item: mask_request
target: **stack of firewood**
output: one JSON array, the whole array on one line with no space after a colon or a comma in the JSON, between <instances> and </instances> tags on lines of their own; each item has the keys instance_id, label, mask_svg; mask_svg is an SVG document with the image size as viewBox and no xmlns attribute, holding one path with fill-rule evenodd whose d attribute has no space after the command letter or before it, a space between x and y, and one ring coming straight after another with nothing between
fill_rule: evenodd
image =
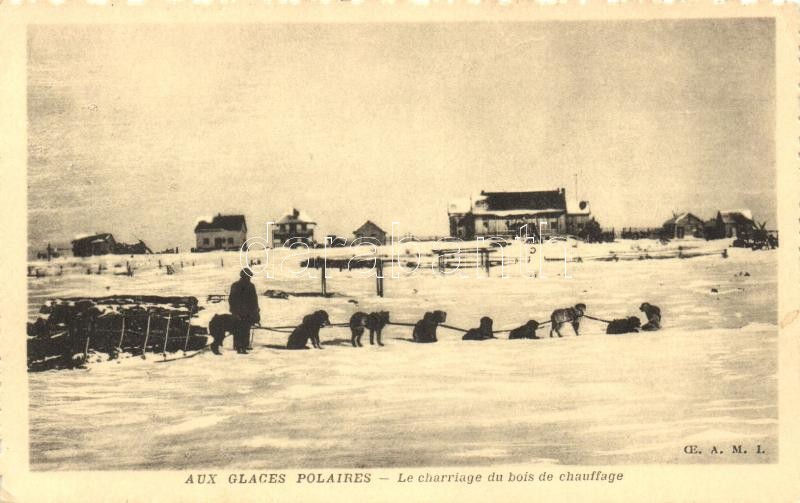
<instances>
[{"instance_id":1,"label":"stack of firewood","mask_svg":"<svg viewBox=\"0 0 800 503\"><path fill-rule=\"evenodd\" d=\"M207 327L192 325L192 319L199 309L197 298L191 297L136 296L108 296L91 298L64 298L48 300L40 309L41 316L34 323L28 323L28 334L27 345L29 370L42 370L54 368L72 368L85 365L88 361L118 358L124 354L144 356L148 353L163 353L201 349L207 345Z\"/></svg>"}]
</instances>

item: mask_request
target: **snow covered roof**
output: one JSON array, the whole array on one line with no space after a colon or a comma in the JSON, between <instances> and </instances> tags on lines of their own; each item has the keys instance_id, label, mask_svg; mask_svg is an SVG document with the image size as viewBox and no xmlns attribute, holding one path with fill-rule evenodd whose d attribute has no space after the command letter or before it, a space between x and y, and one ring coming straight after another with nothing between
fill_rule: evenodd
<instances>
[{"instance_id":1,"label":"snow covered roof","mask_svg":"<svg viewBox=\"0 0 800 503\"><path fill-rule=\"evenodd\" d=\"M670 225L693 219L700 223L703 223L702 219L688 212L684 212L665 221L663 225Z\"/></svg>"},{"instance_id":2,"label":"snow covered roof","mask_svg":"<svg viewBox=\"0 0 800 503\"><path fill-rule=\"evenodd\" d=\"M91 235L80 237L76 237L72 242L72 244L83 242L95 243L99 242L103 242L113 238L112 234L108 233L98 233L100 234Z\"/></svg>"},{"instance_id":3,"label":"snow covered roof","mask_svg":"<svg viewBox=\"0 0 800 503\"><path fill-rule=\"evenodd\" d=\"M587 215L591 214L591 210L588 201L580 201L568 200L567 203L567 213L571 215Z\"/></svg>"},{"instance_id":4,"label":"snow covered roof","mask_svg":"<svg viewBox=\"0 0 800 503\"><path fill-rule=\"evenodd\" d=\"M479 215L490 215L500 217L520 217L544 215L548 214L559 213L563 214L565 210L556 208L544 208L546 209L534 210L519 209L509 210L489 210L475 209L472 214Z\"/></svg>"},{"instance_id":5,"label":"snow covered roof","mask_svg":"<svg viewBox=\"0 0 800 503\"><path fill-rule=\"evenodd\" d=\"M370 220L368 220L357 229L352 234L358 234L365 231L376 230L380 232L385 233L385 231L379 226Z\"/></svg>"},{"instance_id":6,"label":"snow covered roof","mask_svg":"<svg viewBox=\"0 0 800 503\"><path fill-rule=\"evenodd\" d=\"M314 219L304 212L297 209L293 209L276 222L277 224L296 223L316 223Z\"/></svg>"},{"instance_id":7,"label":"snow covered roof","mask_svg":"<svg viewBox=\"0 0 800 503\"><path fill-rule=\"evenodd\" d=\"M720 210L720 212L723 222L728 223L735 223L743 217L748 220L753 221L752 211L748 209L739 209L737 210Z\"/></svg>"},{"instance_id":8,"label":"snow covered roof","mask_svg":"<svg viewBox=\"0 0 800 503\"><path fill-rule=\"evenodd\" d=\"M244 215L225 215L219 214L210 221L202 220L198 222L195 228L195 232L209 230L216 230L221 229L231 231L238 231L244 228L246 231L246 224Z\"/></svg>"},{"instance_id":9,"label":"snow covered roof","mask_svg":"<svg viewBox=\"0 0 800 503\"><path fill-rule=\"evenodd\" d=\"M480 195L467 199L456 200L449 203L447 212L455 214L471 212L476 215L489 214L499 216L526 216L550 213L563 213L568 210L564 189L542 191L506 192L490 192L482 191ZM582 202L584 209L577 202L574 214L589 214L588 203Z\"/></svg>"}]
</instances>

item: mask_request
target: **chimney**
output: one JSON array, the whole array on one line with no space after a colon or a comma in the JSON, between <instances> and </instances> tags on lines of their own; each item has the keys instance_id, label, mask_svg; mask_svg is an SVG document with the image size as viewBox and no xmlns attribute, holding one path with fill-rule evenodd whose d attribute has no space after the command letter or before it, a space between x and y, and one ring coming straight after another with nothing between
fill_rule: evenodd
<instances>
[{"instance_id":1,"label":"chimney","mask_svg":"<svg viewBox=\"0 0 800 503\"><path fill-rule=\"evenodd\" d=\"M299 210L295 208L293 208L293 210L292 214L294 218L298 218L299 216Z\"/></svg>"}]
</instances>

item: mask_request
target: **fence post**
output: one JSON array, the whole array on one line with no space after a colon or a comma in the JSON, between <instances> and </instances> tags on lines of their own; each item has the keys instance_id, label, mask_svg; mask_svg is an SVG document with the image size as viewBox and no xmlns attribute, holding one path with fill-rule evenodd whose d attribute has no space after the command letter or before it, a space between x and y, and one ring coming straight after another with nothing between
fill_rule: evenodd
<instances>
[{"instance_id":1,"label":"fence post","mask_svg":"<svg viewBox=\"0 0 800 503\"><path fill-rule=\"evenodd\" d=\"M86 337L86 342L83 348L83 364L86 365L86 361L89 357L89 342L92 338L97 330L97 322L92 321L91 328L88 335Z\"/></svg>"},{"instance_id":2,"label":"fence post","mask_svg":"<svg viewBox=\"0 0 800 503\"><path fill-rule=\"evenodd\" d=\"M142 359L146 359L146 349L149 336L150 332L151 320L151 316L152 316L149 312L148 314L147 323L145 336L144 341L142 348Z\"/></svg>"},{"instance_id":3,"label":"fence post","mask_svg":"<svg viewBox=\"0 0 800 503\"><path fill-rule=\"evenodd\" d=\"M190 322L191 316L190 314L188 319L187 317L187 326L186 337L184 347L184 353L187 351L191 328L191 324Z\"/></svg>"},{"instance_id":4,"label":"fence post","mask_svg":"<svg viewBox=\"0 0 800 503\"><path fill-rule=\"evenodd\" d=\"M90 335L87 335L83 354L83 365L87 364L88 355L88 351L91 337L95 332L96 328L96 326L95 322L92 322L91 332Z\"/></svg>"},{"instance_id":5,"label":"fence post","mask_svg":"<svg viewBox=\"0 0 800 503\"><path fill-rule=\"evenodd\" d=\"M123 314L122 321L122 325L119 343L118 345L119 349L119 352L122 352L122 347L125 331L125 317Z\"/></svg>"},{"instance_id":6,"label":"fence post","mask_svg":"<svg viewBox=\"0 0 800 503\"><path fill-rule=\"evenodd\" d=\"M167 323L164 336L165 336L165 338L162 353L165 357L166 356L166 352L167 344L169 336L169 332L171 321L172 314L170 313L168 316Z\"/></svg>"},{"instance_id":7,"label":"fence post","mask_svg":"<svg viewBox=\"0 0 800 503\"><path fill-rule=\"evenodd\" d=\"M384 292L383 285L384 287L383 279L384 281L383 274L383 260L379 259L377 263L377 275L376 280L377 294L380 298L384 296Z\"/></svg>"},{"instance_id":8,"label":"fence post","mask_svg":"<svg viewBox=\"0 0 800 503\"><path fill-rule=\"evenodd\" d=\"M88 350L91 336L87 336L85 343L85 346L83 354L83 364L86 365L88 357Z\"/></svg>"},{"instance_id":9,"label":"fence post","mask_svg":"<svg viewBox=\"0 0 800 503\"><path fill-rule=\"evenodd\" d=\"M326 262L324 261L322 262L321 271L321 292L322 296L327 296L326 273Z\"/></svg>"}]
</instances>

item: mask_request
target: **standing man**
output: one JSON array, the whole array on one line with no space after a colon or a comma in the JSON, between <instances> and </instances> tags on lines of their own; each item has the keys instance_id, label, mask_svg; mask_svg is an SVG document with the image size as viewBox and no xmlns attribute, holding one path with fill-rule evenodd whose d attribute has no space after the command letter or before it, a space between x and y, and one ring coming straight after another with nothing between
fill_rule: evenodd
<instances>
[{"instance_id":1,"label":"standing man","mask_svg":"<svg viewBox=\"0 0 800 503\"><path fill-rule=\"evenodd\" d=\"M260 323L260 309L258 304L258 300L255 288L251 281L253 273L249 268L243 268L240 273L240 279L232 284L230 289L229 300L230 313L234 316L234 347L239 354L247 354L248 347L250 343L250 331L253 324Z\"/></svg>"}]
</instances>

